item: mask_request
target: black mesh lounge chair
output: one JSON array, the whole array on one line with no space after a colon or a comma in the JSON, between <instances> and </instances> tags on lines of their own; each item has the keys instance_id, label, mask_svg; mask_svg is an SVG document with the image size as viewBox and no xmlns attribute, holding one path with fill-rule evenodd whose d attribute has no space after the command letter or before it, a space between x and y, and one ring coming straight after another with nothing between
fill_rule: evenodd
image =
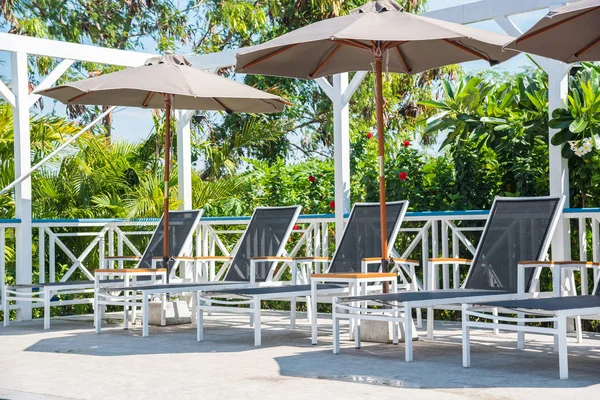
<instances>
[{"instance_id":1,"label":"black mesh lounge chair","mask_svg":"<svg viewBox=\"0 0 600 400\"><path fill-rule=\"evenodd\" d=\"M62 300L53 300L58 295L89 293L94 291L95 280L90 280L43 283L23 285L5 286L2 297L4 305L4 310L8 310L9 301L37 303L43 303L44 309L44 329L50 329L50 307L74 304L83 302L90 303L92 299ZM202 214L202 210L195 210L191 211L169 211L169 246L174 264L170 273L174 274L179 263L194 260L182 255L190 249L192 236ZM155 267L156 261L162 260L163 252L163 220L162 217L142 256L125 256L105 257L105 263L107 264L117 261L137 261L135 267L141 270ZM4 312L4 327L9 325L9 312ZM104 284L115 284L119 280L108 280L100 282ZM143 281L146 277L141 277L137 279Z\"/></svg>"},{"instance_id":2,"label":"black mesh lounge chair","mask_svg":"<svg viewBox=\"0 0 600 400\"><path fill-rule=\"evenodd\" d=\"M224 288L241 288L266 284L278 284L272 281L274 272L283 260L285 264L283 268L290 266L288 257L282 256L285 251L285 246L288 241L301 210L301 206L286 206L282 207L260 207L256 208L238 244L233 251L233 256L199 257L194 258L195 262L207 263L217 261L226 262L215 277L220 280L205 281L213 275L205 268L203 273L204 281L196 282L174 283L159 285L136 286L133 290L141 295L142 307L143 336L148 336L148 301L151 296L161 295L164 300L167 294L196 293L201 290L212 290ZM140 300L139 296L125 298L120 295L113 295L114 288L107 287L96 292L96 302L99 306L95 312L96 324L96 332L101 333L101 313L100 308L108 305L124 306L126 322L128 306ZM197 306L194 300L193 307Z\"/></svg>"},{"instance_id":3,"label":"black mesh lounge chair","mask_svg":"<svg viewBox=\"0 0 600 400\"><path fill-rule=\"evenodd\" d=\"M447 307L472 301L488 301L521 298L532 285L534 271L530 270L519 279L518 265L521 260L540 260L545 256L556 225L562 213L563 197L539 197L535 198L496 198L493 204L480 241L471 264L465 283L461 289L435 290L364 296L340 297L334 299L333 309L334 355L340 352L339 319L366 320L385 320L397 323L405 323L405 361L412 361L412 332L409 328L412 322L412 310L416 308L428 308L428 314L432 317L434 307L439 308ZM355 347L360 348L359 327L355 332ZM433 327L433 318L428 318L428 331L431 338ZM428 276L435 276L431 269Z\"/></svg>"},{"instance_id":4,"label":"black mesh lounge chair","mask_svg":"<svg viewBox=\"0 0 600 400\"><path fill-rule=\"evenodd\" d=\"M287 260L295 264L315 261L329 263L328 273L342 273L359 272L368 270L374 271L380 268L381 256L375 260L369 258L376 257L380 252L381 246L379 228L379 203L361 203L354 205L343 234L340 244L331 260L318 257L304 257ZM307 297L311 295L311 284L292 284L291 286L274 287L249 288L233 290L206 291L198 295L198 317L197 340L203 341L203 311L216 312L243 313L250 314L254 322L255 340L255 346L261 346L261 329L260 322L261 310L260 305L263 300L284 300L291 301L291 327L295 326L295 302L297 297ZM408 206L408 201L387 203L388 233L389 247L391 251ZM318 286L318 293L324 295L343 292L348 289L342 286L325 284ZM262 271L257 277L264 278L268 271ZM419 263L410 260L394 260L398 262L406 262ZM251 308L239 308L239 304L246 304ZM306 302L309 306L309 318L311 312L310 302ZM292 283L296 283L296 277L292 276ZM295 266L292 271L298 271Z\"/></svg>"},{"instance_id":5,"label":"black mesh lounge chair","mask_svg":"<svg viewBox=\"0 0 600 400\"><path fill-rule=\"evenodd\" d=\"M470 328L491 328L518 332L518 349L524 349L524 336L525 332L553 335L555 339L554 344L559 356L559 373L560 379L568 379L567 328L569 318L576 318L578 323L577 336L578 343L582 341L581 334L580 317L600 314L600 281L596 281L592 295L540 298L536 298L479 303L470 301L462 306L463 336L463 367L470 367L471 363L470 350ZM562 276L565 269L576 268L597 268L600 263L568 261L566 262L549 262L553 268L554 280L554 294L560 296ZM502 314L507 313L508 315L492 316L486 311L491 307L501 309ZM471 317L479 318L472 322ZM553 324L544 325L549 322Z\"/></svg>"}]
</instances>

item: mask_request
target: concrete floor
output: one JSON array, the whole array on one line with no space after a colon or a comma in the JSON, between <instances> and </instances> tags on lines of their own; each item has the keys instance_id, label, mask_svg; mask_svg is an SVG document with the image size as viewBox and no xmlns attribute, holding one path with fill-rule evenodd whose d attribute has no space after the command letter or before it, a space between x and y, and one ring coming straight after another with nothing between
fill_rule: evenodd
<instances>
[{"instance_id":1,"label":"concrete floor","mask_svg":"<svg viewBox=\"0 0 600 400\"><path fill-rule=\"evenodd\" d=\"M452 400L457 399L592 399L600 397L600 336L586 335L582 346L572 342L569 351L570 381L558 380L558 357L551 352L551 337L529 336L525 353L515 350L515 337L508 333L495 338L490 332L475 331L473 335L472 369L462 369L459 324L436 323L436 341L415 341L415 362L403 362L403 346L363 343L363 349L355 350L352 342L343 342L342 355L331 354L330 324L323 319L319 346L310 346L310 326L302 319L295 331L288 330L285 314L273 313L263 320L263 348L253 348L253 335L244 317L215 315L207 318L204 343L196 343L195 326L151 327L149 338L141 338L139 325L126 332L117 325L108 325L100 336L93 333L91 323L79 317L75 321L54 320L50 331L42 331L42 321L13 323L9 328L0 328L0 398L18 399L95 398L142 399L163 398L244 399L276 399L395 398Z\"/></svg>"}]
</instances>

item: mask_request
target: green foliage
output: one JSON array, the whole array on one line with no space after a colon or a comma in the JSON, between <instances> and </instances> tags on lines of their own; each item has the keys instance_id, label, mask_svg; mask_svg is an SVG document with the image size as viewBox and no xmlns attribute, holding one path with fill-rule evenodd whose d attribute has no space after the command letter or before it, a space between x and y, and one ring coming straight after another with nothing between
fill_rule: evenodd
<instances>
[{"instance_id":1,"label":"green foliage","mask_svg":"<svg viewBox=\"0 0 600 400\"><path fill-rule=\"evenodd\" d=\"M547 103L547 77L542 72L507 76L500 80L488 80L483 76L467 77L454 84L448 80L443 82L445 96L442 101L422 101L422 105L437 110L437 114L427 120L424 134L442 139L440 147L457 160L457 183L468 186L464 199L478 199L478 204L488 204L494 194L530 196L547 193L548 188ZM463 183L459 179L462 174L466 178ZM469 200L464 205L474 204ZM480 174L486 175L471 179Z\"/></svg>"},{"instance_id":2,"label":"green foliage","mask_svg":"<svg viewBox=\"0 0 600 400\"><path fill-rule=\"evenodd\" d=\"M570 78L569 109L559 109L554 111L549 127L560 130L553 136L552 144L562 146L562 155L569 160L572 206L600 206L600 176L597 172L600 167L600 157L597 151L600 147L600 67L589 64L585 64Z\"/></svg>"}]
</instances>

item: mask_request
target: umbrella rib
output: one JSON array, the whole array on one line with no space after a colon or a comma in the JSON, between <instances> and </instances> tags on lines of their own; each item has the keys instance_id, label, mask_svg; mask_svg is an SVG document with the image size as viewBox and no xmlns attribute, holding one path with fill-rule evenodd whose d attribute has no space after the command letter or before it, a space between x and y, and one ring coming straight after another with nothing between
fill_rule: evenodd
<instances>
[{"instance_id":1,"label":"umbrella rib","mask_svg":"<svg viewBox=\"0 0 600 400\"><path fill-rule=\"evenodd\" d=\"M515 44L518 44L523 41L527 40L547 31L555 28L568 22L585 15L596 10L600 9L600 7L596 7L579 14L570 17L563 20L547 26L538 30L522 36L516 39Z\"/></svg>"},{"instance_id":2,"label":"umbrella rib","mask_svg":"<svg viewBox=\"0 0 600 400\"><path fill-rule=\"evenodd\" d=\"M400 47L402 45L398 45L394 48L396 48L397 52L402 63L407 73L410 73L411 69L409 68L404 56Z\"/></svg>"},{"instance_id":3,"label":"umbrella rib","mask_svg":"<svg viewBox=\"0 0 600 400\"><path fill-rule=\"evenodd\" d=\"M142 107L147 107L148 104L152 97L155 93L154 91L150 91L146 97L143 103L142 102Z\"/></svg>"},{"instance_id":4,"label":"umbrella rib","mask_svg":"<svg viewBox=\"0 0 600 400\"><path fill-rule=\"evenodd\" d=\"M85 96L89 94L89 92L85 92L67 100L67 103L71 103L71 102L79 99L80 98Z\"/></svg>"},{"instance_id":5,"label":"umbrella rib","mask_svg":"<svg viewBox=\"0 0 600 400\"><path fill-rule=\"evenodd\" d=\"M221 106L224 110L226 113L231 114L233 111L224 105L221 101L214 97L211 97L211 99Z\"/></svg>"},{"instance_id":6,"label":"umbrella rib","mask_svg":"<svg viewBox=\"0 0 600 400\"><path fill-rule=\"evenodd\" d=\"M335 40L331 40L336 43L345 45L371 51L372 49L371 47L357 40L351 39L333 39Z\"/></svg>"},{"instance_id":7,"label":"umbrella rib","mask_svg":"<svg viewBox=\"0 0 600 400\"><path fill-rule=\"evenodd\" d=\"M277 55L294 47L300 44L301 43L294 43L285 46L270 53L260 57L250 62L242 67L242 69L250 68L251 67L259 63Z\"/></svg>"},{"instance_id":8,"label":"umbrella rib","mask_svg":"<svg viewBox=\"0 0 600 400\"><path fill-rule=\"evenodd\" d=\"M492 61L490 58L468 47L461 44L448 39L443 39L443 41L471 54L481 59L489 62Z\"/></svg>"},{"instance_id":9,"label":"umbrella rib","mask_svg":"<svg viewBox=\"0 0 600 400\"><path fill-rule=\"evenodd\" d=\"M338 43L335 47L327 56L315 69L309 76L312 78L327 64L339 49L340 49L342 45Z\"/></svg>"},{"instance_id":10,"label":"umbrella rib","mask_svg":"<svg viewBox=\"0 0 600 400\"><path fill-rule=\"evenodd\" d=\"M600 36L598 36L598 37L583 48L574 54L577 58L584 54L588 51L593 47L599 43L600 43Z\"/></svg>"}]
</instances>

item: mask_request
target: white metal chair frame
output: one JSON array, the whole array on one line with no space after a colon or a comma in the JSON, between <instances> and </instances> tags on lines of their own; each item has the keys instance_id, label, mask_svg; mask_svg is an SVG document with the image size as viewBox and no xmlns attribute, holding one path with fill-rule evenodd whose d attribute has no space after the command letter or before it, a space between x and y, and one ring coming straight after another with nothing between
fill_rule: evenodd
<instances>
[{"instance_id":1,"label":"white metal chair frame","mask_svg":"<svg viewBox=\"0 0 600 400\"><path fill-rule=\"evenodd\" d=\"M296 325L296 303L298 298L304 298L307 305L307 317L311 322L316 316L316 309L312 309L316 303L310 299L312 293L310 287L298 291L281 293L257 294L246 296L238 294L225 296L221 295L218 300L212 295L209 290L199 291L197 295L197 340L202 341L204 337L203 328L203 315L205 311L209 313L217 312L241 314L250 314L250 325L254 327L254 346L261 346L261 326L260 322L261 310L260 304L264 300L271 300L290 301L290 328L294 329ZM289 263L292 271L292 285L296 285L298 281L305 284L309 283L310 271L313 269L306 266L320 264L327 265L324 273L328 273L335 255L331 258L321 257L311 257L281 258L281 261ZM403 280L405 289L417 288L417 281L415 267L419 265L418 261L403 259L393 259L396 263L395 270ZM388 204L406 203L396 222L388 239L391 255L394 243L398 234L408 206L408 201L388 202ZM337 295L349 292L347 287L338 288L318 289L317 293L325 298L320 302L331 302L331 295ZM361 272L366 273L369 265L381 263L381 257L369 257L361 260ZM409 284L402 272L401 263L409 268L403 271L413 278ZM365 205L373 205L370 203L355 203L354 207ZM271 269L270 274L275 272Z\"/></svg>"},{"instance_id":2,"label":"white metal chair frame","mask_svg":"<svg viewBox=\"0 0 600 400\"><path fill-rule=\"evenodd\" d=\"M62 295L95 293L95 281L85 281L80 283L66 282L62 285L58 284L42 284L38 287L31 288L15 286L4 286L2 295L3 309L9 310L10 301L21 302L39 303L43 304L44 312L44 329L50 329L50 307L78 304L95 304L94 298L87 298L68 300L52 300L54 296ZM179 254L172 257L175 262L170 274L175 278L177 270L182 263L187 268L191 265L194 270L197 269L195 261L189 257L182 256L189 250L194 231L204 211L200 210L182 246ZM114 262L138 262L143 258L139 256L108 256L104 258L104 268L114 270L116 274L131 268L121 269L114 269ZM5 311L3 324L6 328L10 324L9 313ZM152 260L152 267L155 268L158 257ZM118 286L109 283L104 286ZM133 314L135 317L135 307Z\"/></svg>"},{"instance_id":3,"label":"white metal chair frame","mask_svg":"<svg viewBox=\"0 0 600 400\"><path fill-rule=\"evenodd\" d=\"M554 336L554 351L559 353L559 373L560 379L568 379L567 329L569 319L574 318L576 322L576 342L582 344L581 316L600 315L600 307L577 308L555 311L527 309L503 310L499 311L509 314L516 314L516 318L510 315L492 315L487 311L490 307L476 306L477 302L467 300L462 306L462 327L463 367L471 367L470 346L470 328L491 329L517 332L517 349L524 350L525 344L525 333L547 334ZM568 275L575 269L596 268L600 267L600 263L581 261L569 261L547 262L542 265L553 269L553 297L560 297L565 294L563 283L567 282ZM526 324L547 323L552 322L552 327L531 326ZM596 293L600 280L594 282L594 289L592 293ZM520 265L520 271L532 265ZM478 321L472 321L471 317L483 319ZM532 267L538 267L539 263Z\"/></svg>"},{"instance_id":4,"label":"white metal chair frame","mask_svg":"<svg viewBox=\"0 0 600 400\"><path fill-rule=\"evenodd\" d=\"M481 302L520 299L528 295L533 296L534 281L541 274L539 265L534 274L534 279L530 282L525 282L525 273L523 268L518 268L518 289L516 293L506 293L474 297L470 296L441 299L406 301L393 301L384 308L369 308L373 307L381 307L381 303L370 301L353 301L349 303L341 302L339 297L333 299L332 315L333 325L333 354L340 354L340 319L357 321L355 326L360 330L360 320L372 320L385 321L404 325L405 339L405 362L413 361L412 331L411 327L413 323L412 311L427 307L427 339L433 339L433 308L442 307L446 309L451 309L463 303L477 301ZM431 259L428 265L429 288L436 289L437 281L437 268L445 264L470 265L472 260L462 259ZM553 232L561 215L565 196L561 196L557 208L561 212L557 212L549 227L549 232ZM557 199L556 196L538 197L502 198L503 201L515 201L531 199ZM540 254L546 254L550 245L551 235L547 235L542 246L543 250ZM360 334L355 334L355 348L360 348ZM470 269L461 287L467 282L471 273ZM484 232L490 222L488 218ZM476 257L481 246L477 247ZM491 313L496 314L495 309Z\"/></svg>"}]
</instances>

